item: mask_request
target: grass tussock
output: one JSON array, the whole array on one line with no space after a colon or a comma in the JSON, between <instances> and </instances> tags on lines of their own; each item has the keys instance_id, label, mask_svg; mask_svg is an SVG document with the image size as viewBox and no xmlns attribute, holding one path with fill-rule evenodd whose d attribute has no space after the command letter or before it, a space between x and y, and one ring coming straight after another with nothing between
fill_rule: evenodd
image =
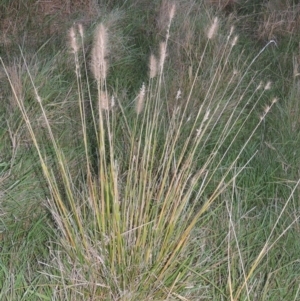
<instances>
[{"instance_id":1,"label":"grass tussock","mask_svg":"<svg viewBox=\"0 0 300 301\"><path fill-rule=\"evenodd\" d=\"M271 81L261 81L252 70L273 41L268 42L255 56L242 61L242 53L236 51L238 36L232 26L227 32L223 31L220 18L211 18L211 22L202 28L201 45L197 49L174 46L173 34L188 25L176 21L177 8L173 2L165 6L164 17L166 19L164 33L149 55L148 76L134 96L125 97L109 74L113 64L109 59L111 38L105 22L96 26L89 57L86 53L86 34L82 24L72 26L68 34L70 53L74 62L73 85L70 89L71 101L62 116L72 124L65 131L61 131L58 116L53 116L55 109L67 105L68 97L60 104L52 104L42 97L39 86L23 54L23 65L26 72L6 67L1 58L1 62L13 94L11 102L12 110L18 109L20 121L26 128L31 141L31 150L35 155L38 170L44 179L46 199L44 205L50 216L54 240L48 243L50 261L40 261L41 275L34 287L21 280L29 296L55 300L205 300L209 298L235 300L250 300L259 294L266 300L273 274L260 275L260 268L272 255L278 242L292 230L298 219L297 213L285 224L281 224L282 217L294 200L299 181L294 182L283 206L276 206L277 215L271 217L264 238L257 239L258 230L250 233L246 221L261 218L258 211L241 201L245 194L238 182L260 154L253 142L279 100L270 93ZM30 86L31 103L27 101L23 81ZM255 250L245 236L258 243ZM70 150L74 145L77 149L74 155ZM174 58L183 58L178 63ZM44 284L51 283L51 289Z\"/></svg>"}]
</instances>

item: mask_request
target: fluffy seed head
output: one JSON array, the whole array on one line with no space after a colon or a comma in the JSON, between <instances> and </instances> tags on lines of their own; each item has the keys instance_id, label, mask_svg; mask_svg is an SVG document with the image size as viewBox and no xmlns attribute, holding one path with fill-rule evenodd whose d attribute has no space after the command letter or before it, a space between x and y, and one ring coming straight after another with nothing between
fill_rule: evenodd
<instances>
[{"instance_id":1,"label":"fluffy seed head","mask_svg":"<svg viewBox=\"0 0 300 301\"><path fill-rule=\"evenodd\" d=\"M212 39L215 35L217 31L219 22L217 17L215 17L213 22L208 31L207 34L208 39Z\"/></svg>"},{"instance_id":2,"label":"fluffy seed head","mask_svg":"<svg viewBox=\"0 0 300 301\"><path fill-rule=\"evenodd\" d=\"M79 48L77 42L75 30L73 25L69 31L70 44L71 48L74 53L77 53Z\"/></svg>"},{"instance_id":3,"label":"fluffy seed head","mask_svg":"<svg viewBox=\"0 0 300 301\"><path fill-rule=\"evenodd\" d=\"M177 92L176 96L176 100L180 99L181 97L181 93L182 95L180 88Z\"/></svg>"},{"instance_id":4,"label":"fluffy seed head","mask_svg":"<svg viewBox=\"0 0 300 301\"><path fill-rule=\"evenodd\" d=\"M81 23L79 23L78 26L78 30L81 37L82 39L84 35L84 32L83 27Z\"/></svg>"},{"instance_id":5,"label":"fluffy seed head","mask_svg":"<svg viewBox=\"0 0 300 301\"><path fill-rule=\"evenodd\" d=\"M272 105L276 103L277 103L278 99L277 98L273 98L272 103Z\"/></svg>"},{"instance_id":6,"label":"fluffy seed head","mask_svg":"<svg viewBox=\"0 0 300 301\"><path fill-rule=\"evenodd\" d=\"M157 60L153 54L151 54L150 57L149 67L150 71L150 79L155 77L157 74Z\"/></svg>"},{"instance_id":7,"label":"fluffy seed head","mask_svg":"<svg viewBox=\"0 0 300 301\"><path fill-rule=\"evenodd\" d=\"M99 101L100 107L103 111L104 110L108 111L110 108L109 99L106 93L102 91L101 90L100 96L98 97L100 97Z\"/></svg>"},{"instance_id":8,"label":"fluffy seed head","mask_svg":"<svg viewBox=\"0 0 300 301\"><path fill-rule=\"evenodd\" d=\"M107 71L107 63L106 59L107 53L107 31L103 24L102 23L97 26L94 37L94 44L92 49L91 60L91 70L96 80L99 82L106 79Z\"/></svg>"},{"instance_id":9,"label":"fluffy seed head","mask_svg":"<svg viewBox=\"0 0 300 301\"><path fill-rule=\"evenodd\" d=\"M159 65L160 73L162 72L166 56L166 42L161 42L160 45L160 56Z\"/></svg>"},{"instance_id":10,"label":"fluffy seed head","mask_svg":"<svg viewBox=\"0 0 300 301\"><path fill-rule=\"evenodd\" d=\"M267 114L270 110L270 106L268 105L266 105L264 109L264 113Z\"/></svg>"},{"instance_id":11,"label":"fluffy seed head","mask_svg":"<svg viewBox=\"0 0 300 301\"><path fill-rule=\"evenodd\" d=\"M169 20L167 28L166 39L167 40L169 39L170 35L170 29L172 21L173 17L174 19L175 11L175 4L172 4L170 9L169 12Z\"/></svg>"},{"instance_id":12,"label":"fluffy seed head","mask_svg":"<svg viewBox=\"0 0 300 301\"><path fill-rule=\"evenodd\" d=\"M232 42L232 46L235 46L237 42L238 38L237 34L233 39Z\"/></svg>"},{"instance_id":13,"label":"fluffy seed head","mask_svg":"<svg viewBox=\"0 0 300 301\"><path fill-rule=\"evenodd\" d=\"M115 107L115 100L114 96L112 96L111 101L111 106L112 108Z\"/></svg>"},{"instance_id":14,"label":"fluffy seed head","mask_svg":"<svg viewBox=\"0 0 300 301\"><path fill-rule=\"evenodd\" d=\"M268 81L264 88L266 90L270 90L271 88L271 81Z\"/></svg>"},{"instance_id":15,"label":"fluffy seed head","mask_svg":"<svg viewBox=\"0 0 300 301\"><path fill-rule=\"evenodd\" d=\"M208 109L205 114L203 120L203 122L207 121L210 114L210 109Z\"/></svg>"},{"instance_id":16,"label":"fluffy seed head","mask_svg":"<svg viewBox=\"0 0 300 301\"><path fill-rule=\"evenodd\" d=\"M137 97L136 108L136 113L139 114L142 112L144 106L145 92L145 85L144 82Z\"/></svg>"},{"instance_id":17,"label":"fluffy seed head","mask_svg":"<svg viewBox=\"0 0 300 301\"><path fill-rule=\"evenodd\" d=\"M263 84L263 83L264 82L260 81L256 89L257 90L261 89L261 88Z\"/></svg>"},{"instance_id":18,"label":"fluffy seed head","mask_svg":"<svg viewBox=\"0 0 300 301\"><path fill-rule=\"evenodd\" d=\"M173 3L171 6L169 13L169 17L170 23L174 17L175 13L176 5Z\"/></svg>"}]
</instances>

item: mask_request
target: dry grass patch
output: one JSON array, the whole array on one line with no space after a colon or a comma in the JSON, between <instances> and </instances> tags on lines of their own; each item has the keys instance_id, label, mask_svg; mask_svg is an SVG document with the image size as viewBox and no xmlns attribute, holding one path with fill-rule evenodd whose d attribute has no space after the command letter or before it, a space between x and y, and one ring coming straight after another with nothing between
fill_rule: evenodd
<instances>
[{"instance_id":1,"label":"dry grass patch","mask_svg":"<svg viewBox=\"0 0 300 301\"><path fill-rule=\"evenodd\" d=\"M299 32L300 26L300 4L292 4L291 1L268 1L265 5L265 9L262 14L261 21L258 26L257 32L257 36L259 40L267 40L276 39Z\"/></svg>"},{"instance_id":2,"label":"dry grass patch","mask_svg":"<svg viewBox=\"0 0 300 301\"><path fill-rule=\"evenodd\" d=\"M65 31L76 15L76 19L80 13L81 22L89 22L99 14L99 6L95 0L89 0L85 1L79 0L72 1L66 0L62 1L58 0L52 0L38 1L30 0L28 1L11 1L7 4L3 6L3 10L1 11L0 28L0 43L8 49L14 45L15 42L20 43L20 38L25 40L25 45L35 45L39 39L56 34L64 35Z\"/></svg>"}]
</instances>

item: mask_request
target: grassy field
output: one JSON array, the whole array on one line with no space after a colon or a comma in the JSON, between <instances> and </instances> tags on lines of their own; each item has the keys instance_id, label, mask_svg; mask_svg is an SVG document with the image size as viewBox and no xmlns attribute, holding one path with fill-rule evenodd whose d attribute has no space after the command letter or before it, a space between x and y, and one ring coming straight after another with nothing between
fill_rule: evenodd
<instances>
[{"instance_id":1,"label":"grassy field","mask_svg":"<svg viewBox=\"0 0 300 301\"><path fill-rule=\"evenodd\" d=\"M0 1L0 176L0 300L224 300L295 301L300 299L300 242L299 238L300 94L299 74L300 6L294 1L156 1L131 0L123 1Z\"/></svg>"}]
</instances>

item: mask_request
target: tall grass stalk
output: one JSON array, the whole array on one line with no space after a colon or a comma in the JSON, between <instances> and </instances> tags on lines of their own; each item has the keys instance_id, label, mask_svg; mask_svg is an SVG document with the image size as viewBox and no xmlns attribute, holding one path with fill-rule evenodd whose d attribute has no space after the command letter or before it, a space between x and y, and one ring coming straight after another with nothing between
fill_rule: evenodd
<instances>
[{"instance_id":1,"label":"tall grass stalk","mask_svg":"<svg viewBox=\"0 0 300 301\"><path fill-rule=\"evenodd\" d=\"M196 109L195 114L188 120L187 113L201 69L209 47L217 35L218 19L214 20L207 34L207 41L187 95L182 95L174 111L168 112L168 99L164 92L164 80L167 51L175 10L172 6L165 40L160 43L160 55L158 63L154 56L150 56L150 71L149 82L144 84L136 100L136 115L134 119L124 108L123 100L118 99L118 105L114 107L106 81L108 72L107 51L108 36L104 24L100 24L96 30L90 66L95 83L88 76L88 64L85 56L83 28L79 26L80 45L78 45L77 30L72 27L70 34L72 52L74 56L78 104L85 160L81 167L82 178L79 184L72 176L66 155L54 134L41 97L27 66L27 71L50 138L58 168L55 172L49 162L24 102L17 94L9 77L11 87L39 158L41 167L49 189L48 206L60 235L60 242L65 252L55 256L61 282L57 284L62 290L65 299L80 300L89 298L93 300L164 300L177 298L185 300L183 296L191 279L198 274L191 272L196 250L191 253L191 236L198 222L216 202L222 202L220 196L230 188L255 154L236 170L243 153L276 100L272 101L266 108L232 160L229 155L237 144L244 129L267 89L255 89L245 102L244 97L250 90L250 82L241 96L237 97L236 92L240 89L249 69L259 57L259 53L246 69L229 96L228 94L236 76L234 72L218 102L214 101L237 39L230 33L224 45L223 53L204 99ZM244 282L235 293L230 289L232 300L237 300L244 288L248 291L247 282L270 246L268 241L248 272L243 268ZM129 150L120 148L120 140L124 137L129 137ZM84 61L84 69L81 71L80 56ZM234 105L229 116L227 112L233 101ZM118 127L123 129L120 135L117 131ZM245 112L248 116L240 122ZM254 101L250 110L247 106ZM225 165L225 172L220 168Z\"/></svg>"}]
</instances>

